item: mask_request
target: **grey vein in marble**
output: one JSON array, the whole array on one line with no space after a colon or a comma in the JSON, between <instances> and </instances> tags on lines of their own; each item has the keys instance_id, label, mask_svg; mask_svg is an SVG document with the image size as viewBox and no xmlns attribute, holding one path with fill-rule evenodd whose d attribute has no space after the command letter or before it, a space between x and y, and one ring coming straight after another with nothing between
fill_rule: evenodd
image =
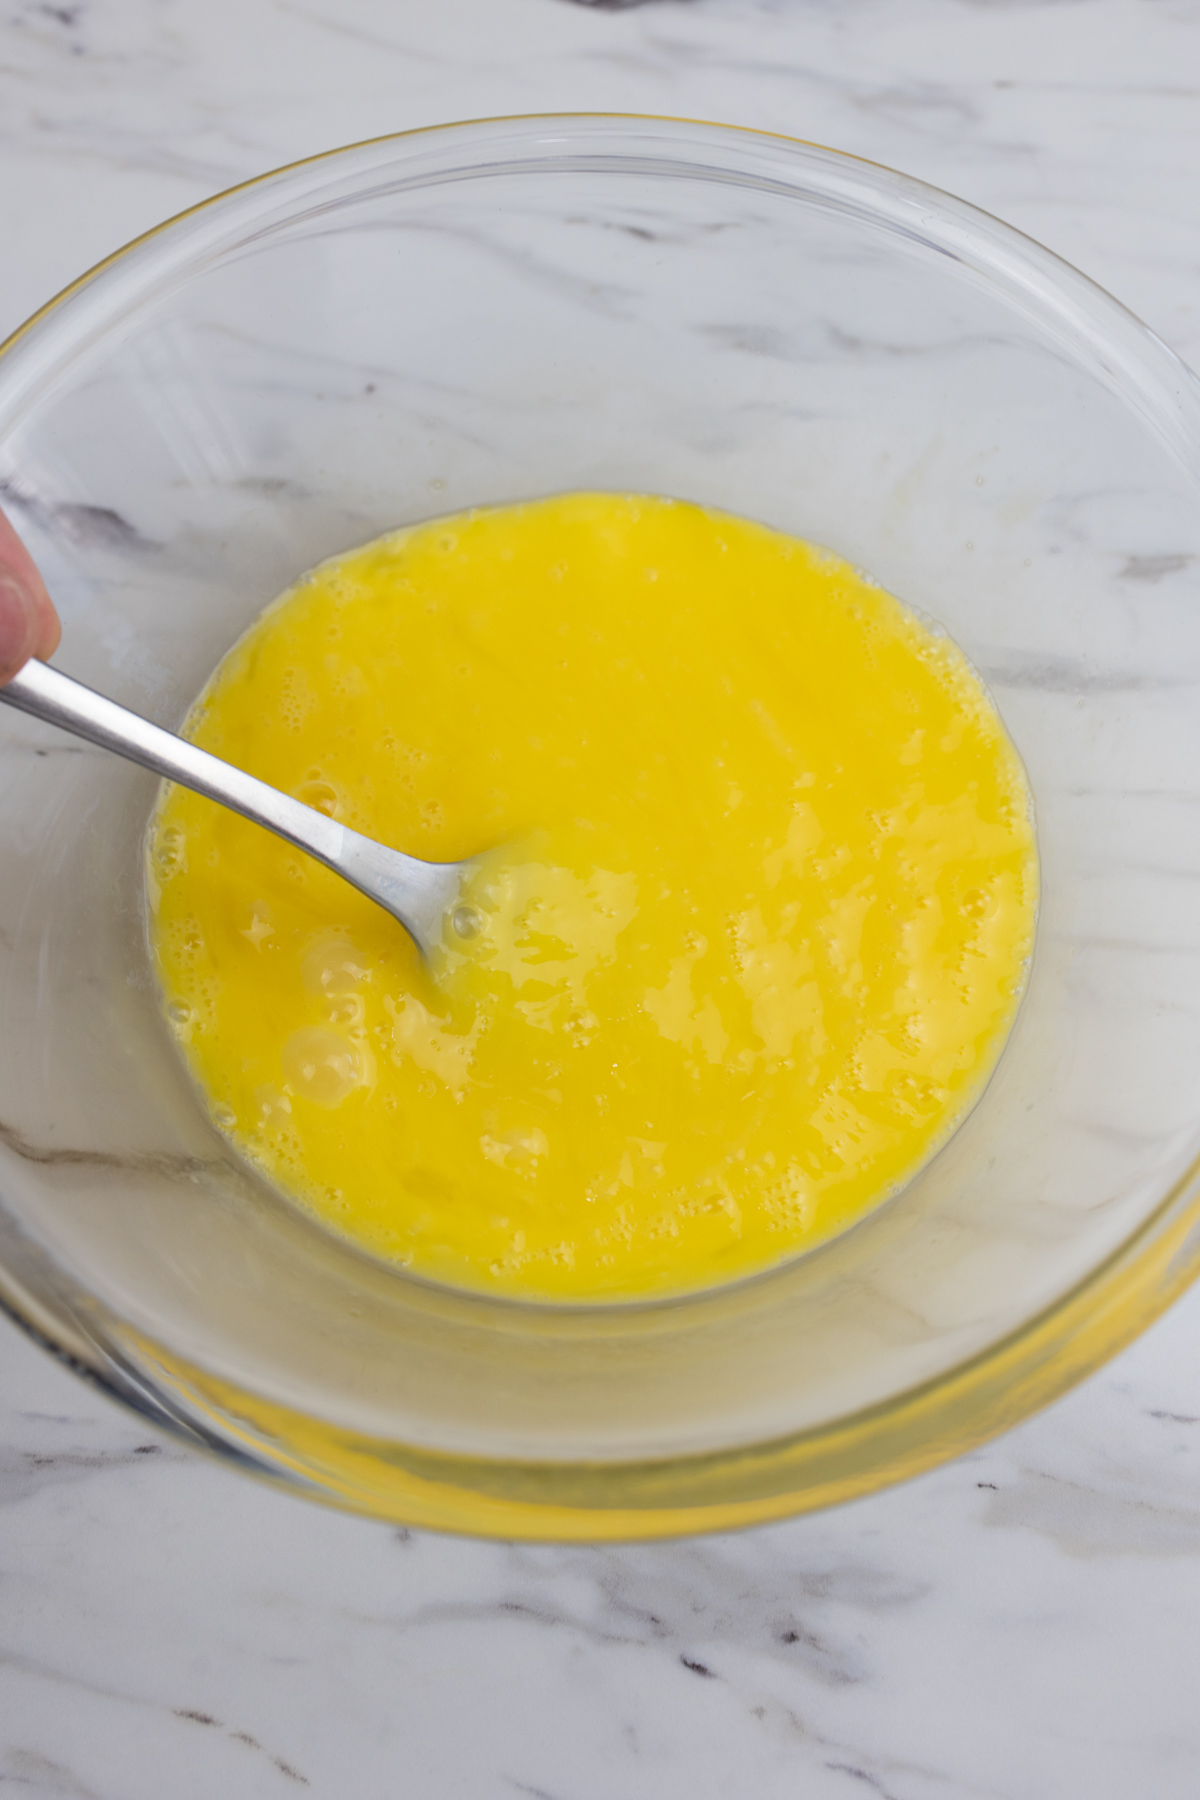
<instances>
[{"instance_id":1,"label":"grey vein in marble","mask_svg":"<svg viewBox=\"0 0 1200 1800\"><path fill-rule=\"evenodd\" d=\"M1191 1295L1141 1342L1049 1413L957 1465L856 1506L737 1539L611 1550L540 1550L402 1534L300 1505L158 1439L0 1323L0 1787L50 1800L228 1800L305 1792L325 1800L675 1800L1130 1800L1192 1800L1200 1785L1195 1673L1200 1637L1200 1296ZM332 144L452 118L587 107L718 118L835 144L957 192L1039 237L1112 290L1185 355L1200 353L1199 4L1189 0L644 0L454 0L422 9L369 0L109 0L15 0L0 21L0 152L6 161L0 335L117 244L220 187ZM1116 653L1087 662L1018 658L996 645L990 678L1100 700L1127 678ZM1115 585L1164 596L1190 572L1179 544L1113 543ZM1177 809L1184 877L1194 797L1148 790L1133 770L1127 795ZM1143 672L1163 704L1192 704L1168 668ZM1067 798L1112 805L1103 783ZM111 521L80 517L81 532L121 531Z\"/></svg>"}]
</instances>

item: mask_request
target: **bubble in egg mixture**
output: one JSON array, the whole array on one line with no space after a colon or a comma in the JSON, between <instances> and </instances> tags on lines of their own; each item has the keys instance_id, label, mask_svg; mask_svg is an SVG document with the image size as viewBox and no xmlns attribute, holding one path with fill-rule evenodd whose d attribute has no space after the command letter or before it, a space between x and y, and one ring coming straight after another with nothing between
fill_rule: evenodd
<instances>
[{"instance_id":1,"label":"bubble in egg mixture","mask_svg":"<svg viewBox=\"0 0 1200 1800\"><path fill-rule=\"evenodd\" d=\"M325 1108L337 1107L366 1080L364 1055L360 1047L334 1031L314 1025L295 1032L282 1045L280 1065L285 1082L292 1092Z\"/></svg>"}]
</instances>

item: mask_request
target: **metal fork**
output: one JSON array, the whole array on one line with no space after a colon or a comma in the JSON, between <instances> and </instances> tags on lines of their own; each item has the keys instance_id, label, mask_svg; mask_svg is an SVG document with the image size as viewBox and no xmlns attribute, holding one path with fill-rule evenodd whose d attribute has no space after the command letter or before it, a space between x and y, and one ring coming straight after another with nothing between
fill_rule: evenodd
<instances>
[{"instance_id":1,"label":"metal fork","mask_svg":"<svg viewBox=\"0 0 1200 1800\"><path fill-rule=\"evenodd\" d=\"M0 689L0 701L123 757L226 806L261 825L329 867L396 918L426 956L441 943L447 922L460 938L474 937L482 920L476 909L460 901L464 884L476 867L475 860L433 864L390 848L351 829L149 721L44 663L32 660Z\"/></svg>"}]
</instances>

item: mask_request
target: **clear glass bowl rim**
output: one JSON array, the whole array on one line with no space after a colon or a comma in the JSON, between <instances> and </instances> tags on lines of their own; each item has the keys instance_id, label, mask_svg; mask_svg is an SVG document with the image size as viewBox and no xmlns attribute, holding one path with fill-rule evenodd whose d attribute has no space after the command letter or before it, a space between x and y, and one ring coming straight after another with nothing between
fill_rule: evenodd
<instances>
[{"instance_id":1,"label":"clear glass bowl rim","mask_svg":"<svg viewBox=\"0 0 1200 1800\"><path fill-rule=\"evenodd\" d=\"M817 1509L861 1496L961 1454L1048 1404L1131 1341L1200 1274L1200 1158L1126 1240L1069 1291L1015 1332L931 1380L852 1416L746 1449L604 1467L478 1459L372 1442L227 1388L177 1360L165 1360L98 1319L85 1291L48 1266L28 1281L0 1260L0 1306L40 1344L153 1422L228 1461L316 1499L402 1524L475 1535L565 1541L644 1539L732 1529ZM174 257L191 261L207 224L226 243L231 224L319 191L328 168L363 177L401 144L428 139L493 151L492 166L507 173L520 166L518 146L577 139L584 167L613 163L702 146L713 159L683 169L689 176L798 190L797 174L845 208L864 206L875 219L963 262L1036 311L1043 326L1058 322L1076 357L1090 363L1186 465L1200 440L1200 381L1148 327L1100 286L1031 238L968 202L877 163L782 134L671 116L598 112L501 116L433 125L373 138L303 158L220 192L143 233L79 276L0 343L0 406L19 417L21 399L36 403L42 359L32 353L51 320L50 362L62 355L55 337L103 332L106 297L117 303L126 276L139 286L168 272ZM20 1258L36 1271L43 1253L25 1244ZM490 167L486 158L457 172L477 178Z\"/></svg>"}]
</instances>

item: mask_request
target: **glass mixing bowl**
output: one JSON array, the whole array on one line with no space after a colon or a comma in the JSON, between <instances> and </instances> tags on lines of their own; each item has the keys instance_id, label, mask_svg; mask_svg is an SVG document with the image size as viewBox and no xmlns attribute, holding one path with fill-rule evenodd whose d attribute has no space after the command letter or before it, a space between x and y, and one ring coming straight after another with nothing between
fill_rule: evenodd
<instances>
[{"instance_id":1,"label":"glass mixing bowl","mask_svg":"<svg viewBox=\"0 0 1200 1800\"><path fill-rule=\"evenodd\" d=\"M1029 992L995 1077L965 1125L904 1194L834 1243L764 1277L676 1303L574 1308L506 1303L440 1289L369 1260L280 1197L234 1156L203 1115L160 1018L145 946L140 845L156 787L146 774L4 710L0 719L0 1293L13 1315L78 1367L161 1424L310 1494L408 1524L535 1538L603 1538L728 1528L857 1495L960 1451L1044 1403L1126 1341L1194 1275L1200 1255L1200 861L1191 845L1200 799L1200 388L1161 343L1089 281L996 220L898 174L813 146L708 124L601 116L497 120L438 128L342 150L255 181L165 225L83 278L13 338L0 356L0 491L62 604L64 669L173 725L233 639L306 566L399 525L445 511L576 488L652 491L731 509L832 547L948 630L984 673L1026 764L1036 799L1045 891Z\"/></svg>"}]
</instances>

